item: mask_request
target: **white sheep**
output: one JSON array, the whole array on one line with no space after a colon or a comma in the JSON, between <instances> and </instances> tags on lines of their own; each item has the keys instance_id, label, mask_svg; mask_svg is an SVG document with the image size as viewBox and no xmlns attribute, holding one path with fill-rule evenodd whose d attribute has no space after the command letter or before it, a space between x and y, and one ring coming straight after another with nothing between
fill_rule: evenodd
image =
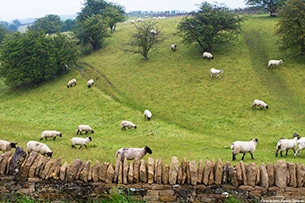
<instances>
[{"instance_id":1,"label":"white sheep","mask_svg":"<svg viewBox=\"0 0 305 203\"><path fill-rule=\"evenodd\" d=\"M301 137L296 133L295 131L294 136L300 137L301 138L299 138L297 142L298 148L294 154L294 159L298 153L299 158L300 157L300 153L299 152L303 149L305 148L305 137Z\"/></svg>"},{"instance_id":2,"label":"white sheep","mask_svg":"<svg viewBox=\"0 0 305 203\"><path fill-rule=\"evenodd\" d=\"M203 58L213 59L213 55L209 52L203 52L202 57L203 55Z\"/></svg>"},{"instance_id":3,"label":"white sheep","mask_svg":"<svg viewBox=\"0 0 305 203\"><path fill-rule=\"evenodd\" d=\"M270 67L274 65L274 66L278 66L279 64L283 63L283 60L281 59L279 60L270 60L268 63L268 67Z\"/></svg>"},{"instance_id":4,"label":"white sheep","mask_svg":"<svg viewBox=\"0 0 305 203\"><path fill-rule=\"evenodd\" d=\"M123 161L125 156L127 159L128 160L132 160L136 158L141 159L147 154L147 153L152 154L152 150L147 146L146 146L142 148L121 148L116 152L116 156L117 158L120 153L121 155L121 161Z\"/></svg>"},{"instance_id":5,"label":"white sheep","mask_svg":"<svg viewBox=\"0 0 305 203\"><path fill-rule=\"evenodd\" d=\"M261 100L255 99L252 104L252 108L260 107L258 108L263 109L265 108L268 109L268 104L267 104L263 101Z\"/></svg>"},{"instance_id":6,"label":"white sheep","mask_svg":"<svg viewBox=\"0 0 305 203\"><path fill-rule=\"evenodd\" d=\"M171 44L171 49L172 51L176 51L177 47L177 45L175 44Z\"/></svg>"},{"instance_id":7,"label":"white sheep","mask_svg":"<svg viewBox=\"0 0 305 203\"><path fill-rule=\"evenodd\" d=\"M80 145L79 149L83 146L85 146L87 149L87 146L86 146L89 141L92 141L92 138L90 137L83 138L77 137L73 137L72 139L71 137L72 147L72 148L76 148L75 145Z\"/></svg>"},{"instance_id":8,"label":"white sheep","mask_svg":"<svg viewBox=\"0 0 305 203\"><path fill-rule=\"evenodd\" d=\"M35 141L28 141L26 145L26 147L29 154L32 151L34 151L43 155L45 155L51 157L52 157L52 152L50 148L45 144Z\"/></svg>"},{"instance_id":9,"label":"white sheep","mask_svg":"<svg viewBox=\"0 0 305 203\"><path fill-rule=\"evenodd\" d=\"M156 30L152 29L151 28L150 33L153 35L157 35L158 33Z\"/></svg>"},{"instance_id":10,"label":"white sheep","mask_svg":"<svg viewBox=\"0 0 305 203\"><path fill-rule=\"evenodd\" d=\"M58 131L54 130L44 130L41 135L40 141L41 140L44 138L47 140L47 138L53 138L53 140L55 140L57 136L62 137L62 133Z\"/></svg>"},{"instance_id":11,"label":"white sheep","mask_svg":"<svg viewBox=\"0 0 305 203\"><path fill-rule=\"evenodd\" d=\"M136 129L137 127L135 124L130 121L124 120L121 122L122 130L126 130L127 127L129 129L132 128Z\"/></svg>"},{"instance_id":12,"label":"white sheep","mask_svg":"<svg viewBox=\"0 0 305 203\"><path fill-rule=\"evenodd\" d=\"M11 151L12 148L16 148L17 143L13 142L9 142L5 140L0 140L0 149L2 152Z\"/></svg>"},{"instance_id":13,"label":"white sheep","mask_svg":"<svg viewBox=\"0 0 305 203\"><path fill-rule=\"evenodd\" d=\"M288 152L291 148L294 152L295 155L296 152L297 142L299 138L297 134L294 134L294 138L292 139L282 139L278 140L276 147L276 151L275 155L277 158L278 154L278 151L280 151L280 156L283 157L282 152L285 151L286 151L286 153L285 158L288 154Z\"/></svg>"},{"instance_id":14,"label":"white sheep","mask_svg":"<svg viewBox=\"0 0 305 203\"><path fill-rule=\"evenodd\" d=\"M144 112L144 118L148 118L147 119L149 122L150 120L152 116L152 115L151 111L150 111L146 109Z\"/></svg>"},{"instance_id":15,"label":"white sheep","mask_svg":"<svg viewBox=\"0 0 305 203\"><path fill-rule=\"evenodd\" d=\"M69 88L73 86L74 85L75 87L76 83L76 79L71 79L73 80L68 81L67 86Z\"/></svg>"},{"instance_id":16,"label":"white sheep","mask_svg":"<svg viewBox=\"0 0 305 203\"><path fill-rule=\"evenodd\" d=\"M89 89L94 83L94 80L93 79L89 79L91 80L88 80L87 85Z\"/></svg>"},{"instance_id":17,"label":"white sheep","mask_svg":"<svg viewBox=\"0 0 305 203\"><path fill-rule=\"evenodd\" d=\"M84 131L87 133L84 134L87 134L89 132L91 132L93 135L94 131L89 125L84 125L82 124L78 126L78 129L76 134L78 135L79 132L81 136L82 134L82 132Z\"/></svg>"},{"instance_id":18,"label":"white sheep","mask_svg":"<svg viewBox=\"0 0 305 203\"><path fill-rule=\"evenodd\" d=\"M233 161L236 160L236 155L239 153L243 153L242 159L240 160L243 160L246 153L250 153L252 159L254 159L253 154L254 150L255 151L258 141L258 139L254 138L249 141L237 141L233 142L231 146L232 154L232 159Z\"/></svg>"},{"instance_id":19,"label":"white sheep","mask_svg":"<svg viewBox=\"0 0 305 203\"><path fill-rule=\"evenodd\" d=\"M214 73L215 74L217 79L218 77L220 80L220 73L221 73L225 72L223 70L219 70L214 68L211 68L210 71L210 75L211 79Z\"/></svg>"}]
</instances>

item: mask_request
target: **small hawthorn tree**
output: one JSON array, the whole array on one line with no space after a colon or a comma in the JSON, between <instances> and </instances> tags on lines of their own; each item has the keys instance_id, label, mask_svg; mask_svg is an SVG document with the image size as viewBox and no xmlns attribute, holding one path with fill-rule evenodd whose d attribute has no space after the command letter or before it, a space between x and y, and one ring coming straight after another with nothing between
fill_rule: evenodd
<instances>
[{"instance_id":1,"label":"small hawthorn tree","mask_svg":"<svg viewBox=\"0 0 305 203\"><path fill-rule=\"evenodd\" d=\"M245 3L250 6L257 8L262 8L268 11L269 12L271 17L272 17L276 16L278 9L284 5L286 0L246 0Z\"/></svg>"}]
</instances>

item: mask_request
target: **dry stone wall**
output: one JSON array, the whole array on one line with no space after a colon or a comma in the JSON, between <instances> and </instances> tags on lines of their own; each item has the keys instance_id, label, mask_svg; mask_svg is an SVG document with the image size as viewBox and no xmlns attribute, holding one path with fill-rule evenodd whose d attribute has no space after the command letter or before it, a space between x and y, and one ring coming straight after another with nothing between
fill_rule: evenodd
<instances>
[{"instance_id":1,"label":"dry stone wall","mask_svg":"<svg viewBox=\"0 0 305 203\"><path fill-rule=\"evenodd\" d=\"M147 162L143 160L123 161L118 157L115 164L86 161L78 159L71 163L63 162L59 159L48 158L34 152L27 155L17 149L14 155L10 152L6 152L0 156L0 194L22 193L32 197L54 201L61 198L71 202L86 198L96 198L111 194L111 190L118 189L130 195L138 201L155 202L222 202L227 198L234 197L246 201L258 200L267 202L282 201L305 202L305 166L298 163L290 163L280 159L274 164L267 164L261 163L257 166L255 163L245 164L241 161L233 165L228 161L216 160L201 160L197 163L183 159L179 161L177 157L172 157L169 164L163 164L162 158L155 160L149 156Z\"/></svg>"}]
</instances>

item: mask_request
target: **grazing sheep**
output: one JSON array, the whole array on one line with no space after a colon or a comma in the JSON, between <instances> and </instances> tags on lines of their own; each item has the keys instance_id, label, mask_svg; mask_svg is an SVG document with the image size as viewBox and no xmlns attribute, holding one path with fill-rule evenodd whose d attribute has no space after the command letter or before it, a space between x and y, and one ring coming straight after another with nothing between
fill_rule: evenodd
<instances>
[{"instance_id":1,"label":"grazing sheep","mask_svg":"<svg viewBox=\"0 0 305 203\"><path fill-rule=\"evenodd\" d=\"M258 141L258 139L254 138L249 141L237 141L233 142L231 146L232 154L232 159L233 161L236 160L236 155L239 153L243 153L242 159L240 160L244 160L244 157L246 153L250 153L252 159L254 159L253 154L254 150L255 151Z\"/></svg>"},{"instance_id":2,"label":"grazing sheep","mask_svg":"<svg viewBox=\"0 0 305 203\"><path fill-rule=\"evenodd\" d=\"M129 129L132 128L136 129L138 127L136 125L129 121L124 120L121 122L122 130L126 130L127 127Z\"/></svg>"},{"instance_id":3,"label":"grazing sheep","mask_svg":"<svg viewBox=\"0 0 305 203\"><path fill-rule=\"evenodd\" d=\"M76 132L77 136L79 132L81 136L82 134L82 132L84 131L87 133L84 134L87 134L89 132L91 132L93 135L94 131L89 125L79 125L78 127L77 134Z\"/></svg>"},{"instance_id":4,"label":"grazing sheep","mask_svg":"<svg viewBox=\"0 0 305 203\"><path fill-rule=\"evenodd\" d=\"M177 48L177 45L175 44L171 44L171 50L175 52Z\"/></svg>"},{"instance_id":5,"label":"grazing sheep","mask_svg":"<svg viewBox=\"0 0 305 203\"><path fill-rule=\"evenodd\" d=\"M44 137L47 141L47 138L53 138L53 140L55 140L57 136L62 137L62 133L58 131L52 130L46 130L42 132L40 140L42 140Z\"/></svg>"},{"instance_id":6,"label":"grazing sheep","mask_svg":"<svg viewBox=\"0 0 305 203\"><path fill-rule=\"evenodd\" d=\"M152 150L147 146L146 146L142 148L120 148L116 153L116 157L118 157L118 154L121 154L121 161L123 161L125 156L127 159L128 160L132 160L136 158L141 159L146 155L146 153L152 154Z\"/></svg>"},{"instance_id":7,"label":"grazing sheep","mask_svg":"<svg viewBox=\"0 0 305 203\"><path fill-rule=\"evenodd\" d=\"M265 108L268 109L268 106L264 101L256 99L253 101L252 108L260 107L258 108L263 109Z\"/></svg>"},{"instance_id":8,"label":"grazing sheep","mask_svg":"<svg viewBox=\"0 0 305 203\"><path fill-rule=\"evenodd\" d=\"M73 86L74 85L75 87L76 83L76 79L74 79L70 80L67 84L68 89L69 88Z\"/></svg>"},{"instance_id":9,"label":"grazing sheep","mask_svg":"<svg viewBox=\"0 0 305 203\"><path fill-rule=\"evenodd\" d=\"M279 64L283 63L283 60L281 59L279 60L270 60L268 63L268 67L274 66L273 65L277 67Z\"/></svg>"},{"instance_id":10,"label":"grazing sheep","mask_svg":"<svg viewBox=\"0 0 305 203\"><path fill-rule=\"evenodd\" d=\"M9 142L5 140L0 140L0 149L2 152L11 151L12 148L16 148L17 143L13 142Z\"/></svg>"},{"instance_id":11,"label":"grazing sheep","mask_svg":"<svg viewBox=\"0 0 305 203\"><path fill-rule=\"evenodd\" d=\"M294 137L299 137L298 141L297 142L298 148L294 154L294 159L298 153L299 158L300 157L300 153L299 152L303 149L305 148L305 137L301 137L295 132L293 133Z\"/></svg>"},{"instance_id":12,"label":"grazing sheep","mask_svg":"<svg viewBox=\"0 0 305 203\"><path fill-rule=\"evenodd\" d=\"M26 145L28 153L28 154L32 151L34 151L43 155L45 155L51 157L52 157L52 152L49 147L45 144L35 141L28 141Z\"/></svg>"},{"instance_id":13,"label":"grazing sheep","mask_svg":"<svg viewBox=\"0 0 305 203\"><path fill-rule=\"evenodd\" d=\"M149 31L151 32L150 33L153 35L157 35L159 33L155 30L153 29Z\"/></svg>"},{"instance_id":14,"label":"grazing sheep","mask_svg":"<svg viewBox=\"0 0 305 203\"><path fill-rule=\"evenodd\" d=\"M203 58L213 59L213 55L211 53L207 52L203 52L203 55L202 53Z\"/></svg>"},{"instance_id":15,"label":"grazing sheep","mask_svg":"<svg viewBox=\"0 0 305 203\"><path fill-rule=\"evenodd\" d=\"M147 119L149 122L150 120L152 116L152 115L151 111L150 111L146 109L144 112L144 118L148 118Z\"/></svg>"},{"instance_id":16,"label":"grazing sheep","mask_svg":"<svg viewBox=\"0 0 305 203\"><path fill-rule=\"evenodd\" d=\"M92 138L91 137L81 138L77 137L73 137L71 140L72 144L72 148L76 148L75 145L80 145L79 149L83 146L85 146L87 149L87 146L86 146L89 141L92 141Z\"/></svg>"},{"instance_id":17,"label":"grazing sheep","mask_svg":"<svg viewBox=\"0 0 305 203\"><path fill-rule=\"evenodd\" d=\"M93 79L89 79L91 80L88 80L87 85L89 89L94 83Z\"/></svg>"},{"instance_id":18,"label":"grazing sheep","mask_svg":"<svg viewBox=\"0 0 305 203\"><path fill-rule=\"evenodd\" d=\"M218 77L220 80L220 75L218 74L223 73L223 70L219 70L214 68L211 68L210 71L210 75L211 79L214 73L215 74L217 79Z\"/></svg>"},{"instance_id":19,"label":"grazing sheep","mask_svg":"<svg viewBox=\"0 0 305 203\"><path fill-rule=\"evenodd\" d=\"M288 154L288 152L291 148L294 152L294 154L296 153L296 149L298 140L299 138L297 134L293 134L294 138L292 139L282 139L278 140L276 147L276 156L275 154L276 158L278 155L278 151L280 151L280 156L283 157L282 152L285 151L286 151L286 153L285 158Z\"/></svg>"}]
</instances>

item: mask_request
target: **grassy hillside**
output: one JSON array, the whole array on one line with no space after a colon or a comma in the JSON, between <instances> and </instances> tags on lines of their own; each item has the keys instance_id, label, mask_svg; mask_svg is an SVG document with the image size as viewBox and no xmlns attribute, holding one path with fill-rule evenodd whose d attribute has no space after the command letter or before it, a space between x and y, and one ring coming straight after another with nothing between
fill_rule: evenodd
<instances>
[{"instance_id":1,"label":"grassy hillside","mask_svg":"<svg viewBox=\"0 0 305 203\"><path fill-rule=\"evenodd\" d=\"M54 151L54 157L70 162L76 158L84 160L115 162L115 151L122 147L142 147L147 144L153 151L152 158L157 159L162 158L164 162L169 162L172 156L187 160L214 159L231 160L230 144L236 140L248 140L255 137L260 141L254 155L256 162L274 163L278 158L274 156L276 141L281 137L291 137L294 130L304 135L303 124L305 120L303 109L305 91L302 87L305 72L302 60L279 51L274 34L277 19L264 16L249 16L247 21L243 24L243 31L239 38L228 46L214 48L214 60L203 60L200 51L196 46L186 46L180 43L180 39L176 32L177 24L182 18L159 19L159 25L166 40L149 54L149 60L145 61L138 55L124 51L134 29L133 24L123 23L118 25L117 30L107 42L105 48L81 59L83 69L72 71L68 74L41 86L26 90L10 91L0 84L0 122L2 127L0 131L1 139L16 141L24 148L28 140L39 140L42 130L51 129L62 131L63 137L56 140L43 141ZM92 142L88 144L88 149L72 150L69 139L76 134L77 124L89 124L95 131ZM254 99L263 99L269 106L269 110L252 110L251 105ZM138 129L122 131L119 124L123 119L130 120L137 124ZM210 67L224 70L221 80L209 77ZM268 59L284 59L280 67L267 69ZM153 112L153 119L149 123L143 119L143 111L147 108ZM68 89L65 84L72 78L77 78L78 86ZM291 151L287 161L302 162L305 152L301 153L302 157L294 159ZM86 86L87 78L93 78L96 82L90 90ZM178 43L178 52L171 52L170 43ZM244 162L252 162L248 154ZM242 157L238 155L237 162Z\"/></svg>"}]
</instances>

